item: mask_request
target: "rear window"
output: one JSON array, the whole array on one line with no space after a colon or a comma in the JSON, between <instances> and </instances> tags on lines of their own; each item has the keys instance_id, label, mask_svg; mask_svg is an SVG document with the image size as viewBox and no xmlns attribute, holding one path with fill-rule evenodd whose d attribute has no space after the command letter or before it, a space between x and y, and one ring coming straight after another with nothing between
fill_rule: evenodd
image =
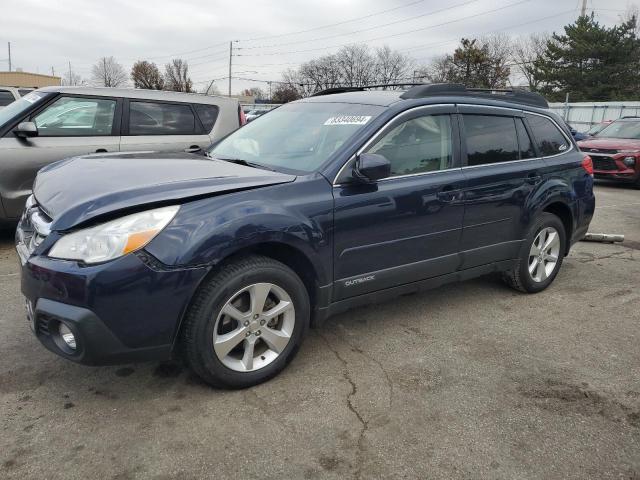
<instances>
[{"instance_id":1,"label":"rear window","mask_svg":"<svg viewBox=\"0 0 640 480\"><path fill-rule=\"evenodd\" d=\"M544 156L549 156L559 154L567 151L570 145L569 142L552 120L546 117L537 115L527 115L528 122L540 152Z\"/></svg>"},{"instance_id":2,"label":"rear window","mask_svg":"<svg viewBox=\"0 0 640 480\"><path fill-rule=\"evenodd\" d=\"M206 132L206 133L210 133L215 123L218 113L218 108L213 105L199 104L195 104L194 106L198 116Z\"/></svg>"},{"instance_id":3,"label":"rear window","mask_svg":"<svg viewBox=\"0 0 640 480\"><path fill-rule=\"evenodd\" d=\"M619 120L610 124L601 130L598 136L606 138L638 139L640 139L640 120Z\"/></svg>"},{"instance_id":4,"label":"rear window","mask_svg":"<svg viewBox=\"0 0 640 480\"><path fill-rule=\"evenodd\" d=\"M467 147L467 160L469 166L488 164L515 160L519 159L519 150L515 125L513 117L464 114L463 118Z\"/></svg>"},{"instance_id":5,"label":"rear window","mask_svg":"<svg viewBox=\"0 0 640 480\"><path fill-rule=\"evenodd\" d=\"M20 96L24 96L28 94L34 90L32 89L18 89L18 94L19 92Z\"/></svg>"},{"instance_id":6,"label":"rear window","mask_svg":"<svg viewBox=\"0 0 640 480\"><path fill-rule=\"evenodd\" d=\"M196 133L195 121L195 117L189 104L170 104L150 102L142 102L130 101L129 124L129 135L191 135Z\"/></svg>"},{"instance_id":7,"label":"rear window","mask_svg":"<svg viewBox=\"0 0 640 480\"><path fill-rule=\"evenodd\" d=\"M6 90L0 90L0 106L6 106L13 102L15 99L13 95L10 91Z\"/></svg>"}]
</instances>

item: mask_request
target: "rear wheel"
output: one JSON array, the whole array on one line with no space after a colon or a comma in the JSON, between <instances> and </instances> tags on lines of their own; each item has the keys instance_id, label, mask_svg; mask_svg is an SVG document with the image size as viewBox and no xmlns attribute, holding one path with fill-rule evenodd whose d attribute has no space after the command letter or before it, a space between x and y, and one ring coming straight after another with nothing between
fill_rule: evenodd
<instances>
[{"instance_id":1,"label":"rear wheel","mask_svg":"<svg viewBox=\"0 0 640 480\"><path fill-rule=\"evenodd\" d=\"M521 248L519 259L513 269L504 274L506 282L512 287L518 290L529 293L537 293L547 288L554 280L561 266L566 248L566 235L563 223L557 216L544 212L531 228L527 237Z\"/></svg>"},{"instance_id":2,"label":"rear wheel","mask_svg":"<svg viewBox=\"0 0 640 480\"><path fill-rule=\"evenodd\" d=\"M303 283L295 273L282 263L265 257L252 256L227 265L200 290L194 299L185 319L182 337L187 360L192 369L206 382L215 386L238 388L248 387L265 381L279 373L291 360L297 351L308 328L310 311L308 294Z\"/></svg>"}]
</instances>

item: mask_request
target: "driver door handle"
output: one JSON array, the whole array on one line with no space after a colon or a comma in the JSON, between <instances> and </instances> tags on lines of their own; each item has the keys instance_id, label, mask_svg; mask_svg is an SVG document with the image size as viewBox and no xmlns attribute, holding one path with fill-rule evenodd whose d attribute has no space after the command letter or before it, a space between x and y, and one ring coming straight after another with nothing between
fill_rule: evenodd
<instances>
[{"instance_id":1,"label":"driver door handle","mask_svg":"<svg viewBox=\"0 0 640 480\"><path fill-rule=\"evenodd\" d=\"M189 153L197 153L201 151L202 150L200 146L196 145L193 145L188 148L186 148L185 147L184 152Z\"/></svg>"}]
</instances>

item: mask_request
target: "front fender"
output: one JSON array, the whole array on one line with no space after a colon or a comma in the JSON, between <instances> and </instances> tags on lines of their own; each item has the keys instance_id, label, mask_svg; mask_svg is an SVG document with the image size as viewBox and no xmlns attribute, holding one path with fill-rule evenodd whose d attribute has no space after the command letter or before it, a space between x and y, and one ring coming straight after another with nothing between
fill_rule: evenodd
<instances>
[{"instance_id":1,"label":"front fender","mask_svg":"<svg viewBox=\"0 0 640 480\"><path fill-rule=\"evenodd\" d=\"M170 266L215 265L236 252L262 243L281 243L296 249L306 256L315 268L318 280L322 286L331 282L332 253L331 248L332 199L330 187L324 178L317 181L294 183L207 198L185 204L170 225L147 246L146 250L164 264Z\"/></svg>"}]
</instances>

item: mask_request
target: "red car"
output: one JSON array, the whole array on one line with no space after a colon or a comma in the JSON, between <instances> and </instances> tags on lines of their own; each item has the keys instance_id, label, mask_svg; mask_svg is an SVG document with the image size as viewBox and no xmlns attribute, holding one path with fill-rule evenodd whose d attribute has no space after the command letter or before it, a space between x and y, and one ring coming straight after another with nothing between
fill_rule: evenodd
<instances>
[{"instance_id":1,"label":"red car","mask_svg":"<svg viewBox=\"0 0 640 480\"><path fill-rule=\"evenodd\" d=\"M640 187L640 117L624 117L613 122L603 129L596 137L578 142L581 151L588 153L593 160L594 174L596 178L610 179L634 184L636 187Z\"/></svg>"}]
</instances>

